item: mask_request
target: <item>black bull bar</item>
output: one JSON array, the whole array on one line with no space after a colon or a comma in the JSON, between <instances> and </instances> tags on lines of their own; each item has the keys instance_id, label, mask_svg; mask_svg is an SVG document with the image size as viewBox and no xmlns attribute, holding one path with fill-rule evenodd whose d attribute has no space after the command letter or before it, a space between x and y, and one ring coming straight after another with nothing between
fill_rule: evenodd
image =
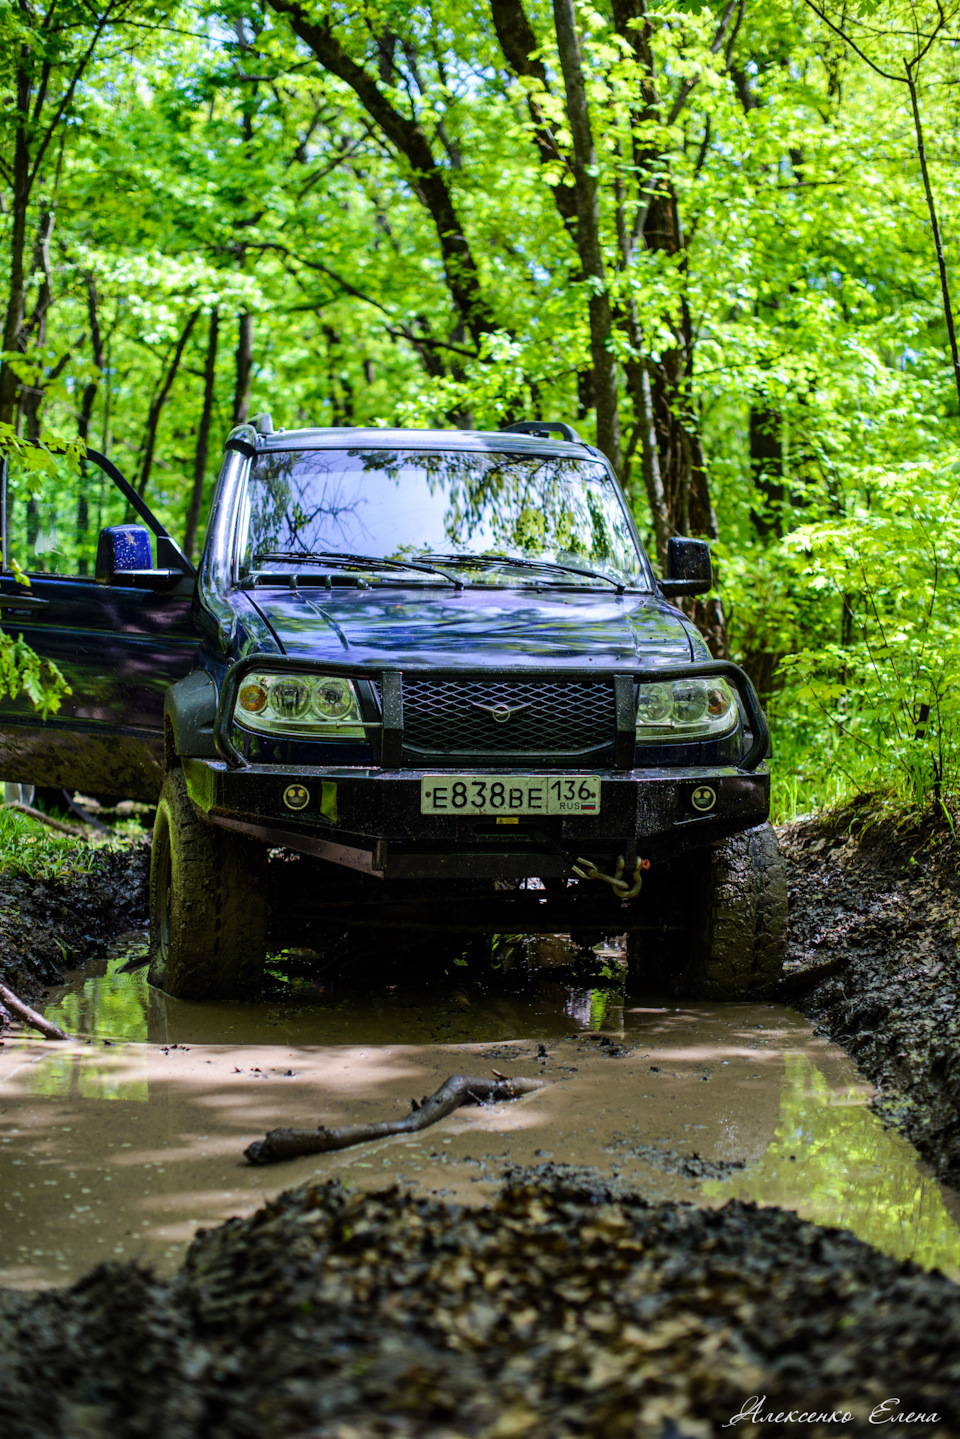
<instances>
[{"instance_id":1,"label":"black bull bar","mask_svg":"<svg viewBox=\"0 0 960 1439\"><path fill-rule=\"evenodd\" d=\"M226 764L237 770L248 763L233 741L232 728L239 685L253 672L286 672L335 676L354 681L379 683L383 708L380 720L361 719L381 769L401 769L403 742L403 677L407 675L443 681L483 680L495 683L535 679L540 683L612 679L615 694L616 728L614 768L626 771L635 767L636 713L634 686L698 678L724 678L735 688L752 741L737 767L742 772L754 771L769 751L770 729L751 680L741 668L730 661L714 660L679 664L598 670L593 667L543 667L531 665L507 667L443 666L416 664L365 666L334 661L255 655L239 660L227 671L220 693L214 732L217 749Z\"/></svg>"}]
</instances>

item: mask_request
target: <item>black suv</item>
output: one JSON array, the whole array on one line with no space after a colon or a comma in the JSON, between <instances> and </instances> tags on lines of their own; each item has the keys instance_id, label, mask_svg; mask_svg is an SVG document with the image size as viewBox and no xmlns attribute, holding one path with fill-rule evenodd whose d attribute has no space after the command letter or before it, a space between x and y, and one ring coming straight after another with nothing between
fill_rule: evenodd
<instances>
[{"instance_id":1,"label":"black suv","mask_svg":"<svg viewBox=\"0 0 960 1439\"><path fill-rule=\"evenodd\" d=\"M700 541L672 539L667 577L656 579L615 476L605 457L564 424L525 423L496 432L335 429L276 431L266 415L230 434L198 572L108 459L89 451L81 470L39 490L11 460L4 477L1 622L63 668L73 691L57 715L42 721L26 700L0 700L0 776L17 781L157 800L151 876L151 982L178 997L256 993L265 961L269 909L267 855L271 847L311 856L285 900L339 924L430 921L467 929L627 931L634 961L684 991L730 998L771 988L780 970L786 910L783 870L769 823L768 727L750 682L736 665L712 660L702 636L670 598L706 592L711 582L709 553Z\"/></svg>"}]
</instances>

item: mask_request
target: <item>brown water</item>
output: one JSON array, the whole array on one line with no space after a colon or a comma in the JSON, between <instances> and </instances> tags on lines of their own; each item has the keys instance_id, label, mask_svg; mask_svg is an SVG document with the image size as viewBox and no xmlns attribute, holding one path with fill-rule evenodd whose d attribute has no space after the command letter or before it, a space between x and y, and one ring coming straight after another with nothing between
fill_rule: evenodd
<instances>
[{"instance_id":1,"label":"brown water","mask_svg":"<svg viewBox=\"0 0 960 1439\"><path fill-rule=\"evenodd\" d=\"M850 1229L879 1248L960 1277L960 1197L936 1184L906 1140L883 1128L866 1106L870 1093L840 1049L812 1035L803 1018L773 1004L675 1007L651 995L561 984L562 942L535 945L517 970L481 983L456 966L419 983L370 974L368 983L332 986L306 980L282 985L263 1003L202 1005L172 1001L148 988L143 971L117 976L121 953L103 976L77 975L46 1010L79 1038L65 1046L18 1036L0 1050L0 1197L5 1218L0 1283L20 1287L71 1281L101 1259L135 1258L170 1270L197 1228L251 1212L267 1198L314 1175L368 1188L398 1181L470 1203L486 1202L506 1165L573 1164L622 1181L650 1197L717 1205L735 1197L788 1206L809 1219ZM274 1126L328 1124L394 1118L452 1074L491 1071L546 1078L549 1087L517 1103L461 1110L424 1133L255 1169L241 1158L245 1145ZM706 1177L690 1177L694 1154L712 1165Z\"/></svg>"}]
</instances>

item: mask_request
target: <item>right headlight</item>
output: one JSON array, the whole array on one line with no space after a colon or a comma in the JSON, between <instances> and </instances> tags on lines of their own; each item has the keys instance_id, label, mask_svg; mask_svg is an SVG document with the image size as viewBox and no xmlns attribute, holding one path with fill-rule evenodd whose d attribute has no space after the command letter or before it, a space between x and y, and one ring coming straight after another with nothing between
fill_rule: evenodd
<instances>
[{"instance_id":1,"label":"right headlight","mask_svg":"<svg viewBox=\"0 0 960 1439\"><path fill-rule=\"evenodd\" d=\"M366 732L360 714L355 688L350 680L339 676L320 676L289 671L248 673L240 685L234 710L234 719L246 728L280 736L292 736L314 739L364 739Z\"/></svg>"},{"instance_id":2,"label":"right headlight","mask_svg":"<svg viewBox=\"0 0 960 1439\"><path fill-rule=\"evenodd\" d=\"M692 678L640 685L637 715L637 741L672 741L722 737L734 729L739 721L735 694L727 682L719 678Z\"/></svg>"}]
</instances>

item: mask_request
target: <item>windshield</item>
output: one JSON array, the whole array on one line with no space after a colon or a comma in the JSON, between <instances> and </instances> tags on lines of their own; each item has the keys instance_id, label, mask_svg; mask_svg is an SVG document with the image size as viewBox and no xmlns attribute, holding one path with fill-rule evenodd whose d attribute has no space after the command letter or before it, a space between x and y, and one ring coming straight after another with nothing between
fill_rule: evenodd
<instances>
[{"instance_id":1,"label":"windshield","mask_svg":"<svg viewBox=\"0 0 960 1439\"><path fill-rule=\"evenodd\" d=\"M648 589L646 570L630 530L618 488L602 464L580 459L470 451L324 450L272 451L256 456L249 483L249 501L240 535L241 575L303 572L312 555L318 572L340 555L357 567L364 558L395 563L371 568L377 583L445 583L442 571L429 572L430 559L468 584L595 586L605 578L635 588ZM400 568L403 561L421 562L421 570Z\"/></svg>"}]
</instances>

